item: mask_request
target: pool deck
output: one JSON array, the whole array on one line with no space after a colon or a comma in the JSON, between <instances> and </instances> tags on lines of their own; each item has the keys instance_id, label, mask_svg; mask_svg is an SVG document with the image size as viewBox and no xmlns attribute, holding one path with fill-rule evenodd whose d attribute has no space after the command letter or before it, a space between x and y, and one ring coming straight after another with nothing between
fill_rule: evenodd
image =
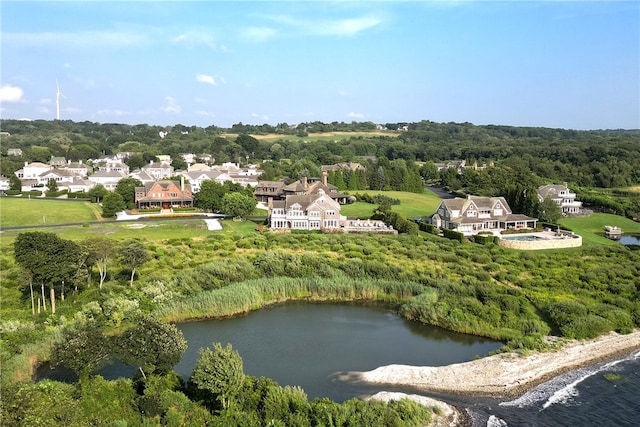
<instances>
[{"instance_id":1,"label":"pool deck","mask_svg":"<svg viewBox=\"0 0 640 427\"><path fill-rule=\"evenodd\" d=\"M558 232L554 231L546 230L541 232L537 232L513 234L500 235L499 245L508 248L522 250L532 250L553 249L577 247L582 246L582 237L571 232L563 231ZM503 237L517 237L534 236L539 239L531 240L507 240Z\"/></svg>"}]
</instances>

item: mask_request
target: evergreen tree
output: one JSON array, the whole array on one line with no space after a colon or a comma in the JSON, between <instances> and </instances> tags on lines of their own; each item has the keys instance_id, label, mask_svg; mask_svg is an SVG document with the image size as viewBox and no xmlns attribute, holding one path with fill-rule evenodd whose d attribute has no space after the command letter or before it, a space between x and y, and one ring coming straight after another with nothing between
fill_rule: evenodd
<instances>
[{"instance_id":1,"label":"evergreen tree","mask_svg":"<svg viewBox=\"0 0 640 427\"><path fill-rule=\"evenodd\" d=\"M105 195L103 199L102 206L102 216L105 218L110 218L115 217L117 212L123 211L126 207L125 203L122 197L119 193L115 192L110 192Z\"/></svg>"}]
</instances>

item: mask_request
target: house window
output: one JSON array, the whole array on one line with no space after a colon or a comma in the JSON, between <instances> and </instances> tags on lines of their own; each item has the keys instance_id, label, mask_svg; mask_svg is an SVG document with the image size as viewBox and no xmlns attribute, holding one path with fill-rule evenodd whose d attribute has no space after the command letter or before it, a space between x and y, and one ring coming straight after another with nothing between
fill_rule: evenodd
<instances>
[{"instance_id":1,"label":"house window","mask_svg":"<svg viewBox=\"0 0 640 427\"><path fill-rule=\"evenodd\" d=\"M466 216L469 217L476 217L477 215L477 211L473 210L470 210L466 212Z\"/></svg>"},{"instance_id":2,"label":"house window","mask_svg":"<svg viewBox=\"0 0 640 427\"><path fill-rule=\"evenodd\" d=\"M326 216L335 216L335 211L331 210L327 210L329 211L326 211Z\"/></svg>"}]
</instances>

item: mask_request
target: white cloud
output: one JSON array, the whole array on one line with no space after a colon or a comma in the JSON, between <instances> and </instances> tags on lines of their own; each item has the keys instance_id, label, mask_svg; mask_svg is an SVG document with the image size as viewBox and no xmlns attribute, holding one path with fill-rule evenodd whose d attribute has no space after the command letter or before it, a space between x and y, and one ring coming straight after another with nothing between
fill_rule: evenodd
<instances>
[{"instance_id":1,"label":"white cloud","mask_svg":"<svg viewBox=\"0 0 640 427\"><path fill-rule=\"evenodd\" d=\"M217 117L215 112L206 111L202 110L199 110L195 112L197 115L205 117L209 117L213 118Z\"/></svg>"},{"instance_id":2,"label":"white cloud","mask_svg":"<svg viewBox=\"0 0 640 427\"><path fill-rule=\"evenodd\" d=\"M172 97L168 95L165 99L166 103L165 107L163 109L164 112L171 113L179 113L182 111L181 106L177 104L176 100Z\"/></svg>"},{"instance_id":3,"label":"white cloud","mask_svg":"<svg viewBox=\"0 0 640 427\"><path fill-rule=\"evenodd\" d=\"M343 36L351 36L368 29L376 26L382 22L378 17L368 16L370 17L365 17L328 22L323 25L316 28L319 34Z\"/></svg>"},{"instance_id":4,"label":"white cloud","mask_svg":"<svg viewBox=\"0 0 640 427\"><path fill-rule=\"evenodd\" d=\"M52 104L53 100L50 98L44 98L39 101L40 104L45 105Z\"/></svg>"},{"instance_id":5,"label":"white cloud","mask_svg":"<svg viewBox=\"0 0 640 427\"><path fill-rule=\"evenodd\" d=\"M353 18L328 20L324 19L314 20L310 19L296 18L288 16L271 16L267 18L270 20L282 24L301 34L327 36L351 36L376 26L382 23L382 19L376 16L371 15Z\"/></svg>"},{"instance_id":6,"label":"white cloud","mask_svg":"<svg viewBox=\"0 0 640 427\"><path fill-rule=\"evenodd\" d=\"M361 113L351 112L349 114L348 112L348 117L355 119L362 119L366 116L365 115Z\"/></svg>"},{"instance_id":7,"label":"white cloud","mask_svg":"<svg viewBox=\"0 0 640 427\"><path fill-rule=\"evenodd\" d=\"M171 43L178 45L184 45L188 47L194 47L203 45L213 49L217 49L226 53L227 49L225 45L217 45L214 36L210 34L205 31L191 31L184 33L180 34L171 38Z\"/></svg>"},{"instance_id":8,"label":"white cloud","mask_svg":"<svg viewBox=\"0 0 640 427\"><path fill-rule=\"evenodd\" d=\"M19 87L7 84L0 87L0 102L5 102L12 103L23 102L23 90Z\"/></svg>"},{"instance_id":9,"label":"white cloud","mask_svg":"<svg viewBox=\"0 0 640 427\"><path fill-rule=\"evenodd\" d=\"M252 27L242 30L242 36L246 39L254 41L265 41L272 38L276 35L276 30L272 28L268 27Z\"/></svg>"},{"instance_id":10,"label":"white cloud","mask_svg":"<svg viewBox=\"0 0 640 427\"><path fill-rule=\"evenodd\" d=\"M196 81L200 83L209 84L217 87L217 83L214 77L214 76L202 74L197 74L196 77Z\"/></svg>"}]
</instances>

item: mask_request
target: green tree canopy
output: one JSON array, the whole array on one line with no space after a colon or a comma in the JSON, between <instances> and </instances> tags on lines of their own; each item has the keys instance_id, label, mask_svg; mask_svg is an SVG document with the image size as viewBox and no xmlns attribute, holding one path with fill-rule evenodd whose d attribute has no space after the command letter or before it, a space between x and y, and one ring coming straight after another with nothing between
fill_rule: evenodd
<instances>
[{"instance_id":1,"label":"green tree canopy","mask_svg":"<svg viewBox=\"0 0 640 427\"><path fill-rule=\"evenodd\" d=\"M189 387L195 395L198 395L206 401L212 398L217 400L221 403L223 408L228 408L232 400L242 387L243 382L245 377L243 369L243 362L241 357L238 352L234 350L229 343L225 348L219 343L214 343L213 350L209 348L200 349L200 356L192 373L189 379Z\"/></svg>"},{"instance_id":2,"label":"green tree canopy","mask_svg":"<svg viewBox=\"0 0 640 427\"><path fill-rule=\"evenodd\" d=\"M103 334L102 326L95 321L78 322L63 330L61 339L54 344L51 353L51 362L53 366L63 366L72 370L79 376L82 382L92 372L100 368L110 357L112 348L111 339Z\"/></svg>"},{"instance_id":3,"label":"green tree canopy","mask_svg":"<svg viewBox=\"0 0 640 427\"><path fill-rule=\"evenodd\" d=\"M543 222L556 223L561 218L562 214L561 210L557 203L550 197L546 197L538 206L538 219Z\"/></svg>"},{"instance_id":4,"label":"green tree canopy","mask_svg":"<svg viewBox=\"0 0 640 427\"><path fill-rule=\"evenodd\" d=\"M34 282L58 286L65 280L71 282L77 270L80 248L75 242L61 238L54 233L36 232L19 233L14 243L14 256L17 263L31 274Z\"/></svg>"},{"instance_id":5,"label":"green tree canopy","mask_svg":"<svg viewBox=\"0 0 640 427\"><path fill-rule=\"evenodd\" d=\"M105 237L98 236L86 239L80 243L81 246L85 255L85 265L88 270L90 279L92 268L94 265L98 267L99 275L99 287L101 289L107 274L107 270L109 263L115 252L113 241Z\"/></svg>"},{"instance_id":6,"label":"green tree canopy","mask_svg":"<svg viewBox=\"0 0 640 427\"><path fill-rule=\"evenodd\" d=\"M150 316L142 316L134 320L136 324L115 338L115 347L114 354L123 362L133 366L137 366L144 377L146 371L150 373L168 373L175 364L179 362L187 347L187 343L181 331L174 324L169 324Z\"/></svg>"},{"instance_id":7,"label":"green tree canopy","mask_svg":"<svg viewBox=\"0 0 640 427\"><path fill-rule=\"evenodd\" d=\"M245 219L252 213L256 206L256 200L254 196L232 192L233 193L228 193L223 196L221 206L221 213L235 217Z\"/></svg>"},{"instance_id":8,"label":"green tree canopy","mask_svg":"<svg viewBox=\"0 0 640 427\"><path fill-rule=\"evenodd\" d=\"M116 213L121 211L125 209L126 205L120 193L116 192L108 192L104 197L102 203L102 216L105 218L111 218L116 216Z\"/></svg>"},{"instance_id":9,"label":"green tree canopy","mask_svg":"<svg viewBox=\"0 0 640 427\"><path fill-rule=\"evenodd\" d=\"M135 275L136 269L147 262L151 259L151 255L142 243L137 240L129 239L122 242L118 249L118 252L121 264L131 269L130 287L133 285L133 280Z\"/></svg>"},{"instance_id":10,"label":"green tree canopy","mask_svg":"<svg viewBox=\"0 0 640 427\"><path fill-rule=\"evenodd\" d=\"M120 180L116 186L115 191L121 195L126 207L131 209L135 207L135 188L143 185L141 181L135 178L128 177Z\"/></svg>"},{"instance_id":11,"label":"green tree canopy","mask_svg":"<svg viewBox=\"0 0 640 427\"><path fill-rule=\"evenodd\" d=\"M108 193L108 191L103 185L98 183L99 184L94 185L87 193L91 198L95 198L95 201L99 203Z\"/></svg>"},{"instance_id":12,"label":"green tree canopy","mask_svg":"<svg viewBox=\"0 0 640 427\"><path fill-rule=\"evenodd\" d=\"M48 178L47 185L48 191L50 191L54 192L58 191L58 186L56 181L54 178L50 178L49 180Z\"/></svg>"}]
</instances>

